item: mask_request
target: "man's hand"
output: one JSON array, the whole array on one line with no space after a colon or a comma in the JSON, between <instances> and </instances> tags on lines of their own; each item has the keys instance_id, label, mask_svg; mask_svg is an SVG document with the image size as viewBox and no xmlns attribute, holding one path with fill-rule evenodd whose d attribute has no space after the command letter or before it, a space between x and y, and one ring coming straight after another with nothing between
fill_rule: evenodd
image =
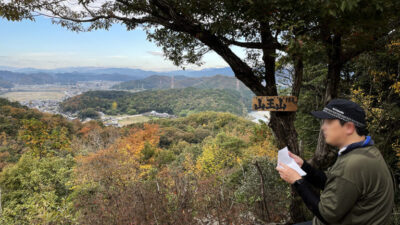
<instances>
[{"instance_id":1,"label":"man's hand","mask_svg":"<svg viewBox=\"0 0 400 225\"><path fill-rule=\"evenodd\" d=\"M303 164L304 160L300 157L295 154L291 153L293 152L287 151L289 152L289 156L294 159L297 164L301 167Z\"/></svg>"},{"instance_id":2,"label":"man's hand","mask_svg":"<svg viewBox=\"0 0 400 225\"><path fill-rule=\"evenodd\" d=\"M276 168L277 171L278 169L281 178L287 182L291 184L292 184L297 180L302 178L299 173L285 164L280 162L278 166ZM281 167L279 167L280 164Z\"/></svg>"}]
</instances>

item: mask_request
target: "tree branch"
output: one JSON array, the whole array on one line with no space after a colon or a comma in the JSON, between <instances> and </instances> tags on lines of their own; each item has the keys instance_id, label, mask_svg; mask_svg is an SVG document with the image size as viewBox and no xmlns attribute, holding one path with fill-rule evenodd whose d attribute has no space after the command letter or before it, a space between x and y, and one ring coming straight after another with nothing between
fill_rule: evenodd
<instances>
[{"instance_id":1,"label":"tree branch","mask_svg":"<svg viewBox=\"0 0 400 225\"><path fill-rule=\"evenodd\" d=\"M284 49L285 46L279 43L275 42L267 44L260 42L242 42L229 39L224 37L220 37L226 44L239 46L241 47L257 49L270 48L272 47L273 48L281 50Z\"/></svg>"}]
</instances>

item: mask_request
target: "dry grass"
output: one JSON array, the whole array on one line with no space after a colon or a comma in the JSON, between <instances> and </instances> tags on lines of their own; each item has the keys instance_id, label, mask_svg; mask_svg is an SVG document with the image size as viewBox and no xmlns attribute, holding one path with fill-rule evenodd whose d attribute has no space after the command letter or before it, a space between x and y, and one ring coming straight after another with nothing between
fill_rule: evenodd
<instances>
[{"instance_id":1,"label":"dry grass","mask_svg":"<svg viewBox=\"0 0 400 225\"><path fill-rule=\"evenodd\" d=\"M147 116L139 115L121 115L117 116L110 116L111 117L114 119L116 119L120 125L125 126L130 124L137 123L146 122L150 120L151 118ZM109 115L106 115L107 118ZM110 121L105 121L108 122Z\"/></svg>"}]
</instances>

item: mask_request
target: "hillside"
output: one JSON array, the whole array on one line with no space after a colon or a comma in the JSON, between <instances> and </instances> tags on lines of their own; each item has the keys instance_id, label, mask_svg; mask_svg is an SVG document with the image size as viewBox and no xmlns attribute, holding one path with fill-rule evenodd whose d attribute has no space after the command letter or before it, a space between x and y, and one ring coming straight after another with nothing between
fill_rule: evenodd
<instances>
[{"instance_id":1,"label":"hillside","mask_svg":"<svg viewBox=\"0 0 400 225\"><path fill-rule=\"evenodd\" d=\"M216 75L208 77L198 77L176 76L173 77L171 76L153 75L143 79L127 81L113 86L112 88L117 89L125 90L146 89L168 89L173 87L176 88L181 88L194 87L199 88L214 89L232 89L237 90L241 92L251 92L240 80L237 87L237 78L230 76Z\"/></svg>"},{"instance_id":2,"label":"hillside","mask_svg":"<svg viewBox=\"0 0 400 225\"><path fill-rule=\"evenodd\" d=\"M16 102L11 102L4 98L0 98L0 171L7 165L11 163L16 163L24 151L26 146L24 142L35 143L41 146L35 150L45 151L45 148L51 148L53 143L47 142L41 142L40 138L52 137L54 142L58 141L57 137L62 138L71 137L70 135L73 131L71 123L61 116L57 115L42 113L35 109L31 109ZM24 133L28 128L33 128L32 133ZM37 139L32 139L35 134ZM57 145L60 143L55 143L53 144Z\"/></svg>"},{"instance_id":3,"label":"hillside","mask_svg":"<svg viewBox=\"0 0 400 225\"><path fill-rule=\"evenodd\" d=\"M15 86L11 83L12 82L6 81L0 78L0 88L11 88Z\"/></svg>"},{"instance_id":4,"label":"hillside","mask_svg":"<svg viewBox=\"0 0 400 225\"><path fill-rule=\"evenodd\" d=\"M235 90L239 92L244 100L247 109L249 110L251 107L251 100L254 93L248 88L239 80L232 76L217 75L208 77L207 76L201 77L173 76L175 77L170 76L154 75L143 79L135 80L128 81L117 84L112 87L113 89L128 90L149 90L162 89L179 88L183 88L192 87L200 89L222 89Z\"/></svg>"},{"instance_id":5,"label":"hillside","mask_svg":"<svg viewBox=\"0 0 400 225\"><path fill-rule=\"evenodd\" d=\"M123 224L127 221L136 221L140 224L194 224L200 219L215 220L221 216L236 221L246 221L238 224L253 224L265 214L258 211L260 200L261 193L259 175L252 162L258 159L261 170L267 175L268 200L277 204L270 205L271 213L277 222L284 219L287 211L280 203L287 204L287 200L281 201L290 191L276 173L271 173L275 166L275 147L271 139L272 135L269 129L265 125L258 125L238 116L228 113L206 111L174 119L160 119L144 123L138 123L124 128L106 127L101 123L96 121L82 123L77 120L70 122L60 116L44 113L24 107L17 103L0 98L0 186L2 193L2 213L0 224ZM221 190L226 199L219 204L213 204L220 201ZM220 213L210 215L210 207ZM158 217L153 220L149 213ZM114 97L124 95L117 92ZM250 216L243 217L243 212Z\"/></svg>"},{"instance_id":6,"label":"hillside","mask_svg":"<svg viewBox=\"0 0 400 225\"><path fill-rule=\"evenodd\" d=\"M228 112L238 115L243 115L247 113L245 109L245 101L239 92L233 90L211 89L200 89L192 88L159 90L148 90L134 93L123 91L91 91L68 99L61 103L61 109L65 112L71 112L84 111L91 109L112 115L121 114L137 114L147 112L154 110L163 113L163 112L179 116L183 116L195 112L209 111Z\"/></svg>"},{"instance_id":7,"label":"hillside","mask_svg":"<svg viewBox=\"0 0 400 225\"><path fill-rule=\"evenodd\" d=\"M112 87L113 89L130 90L141 89L139 90L148 89L167 89L171 88L171 78L170 76L160 75L151 75L151 76L138 80L133 80L127 81L117 84ZM192 86L196 83L198 82L198 78L192 78L184 76L175 76L174 78L175 88L183 88ZM185 81L189 83L188 85L181 81Z\"/></svg>"}]
</instances>

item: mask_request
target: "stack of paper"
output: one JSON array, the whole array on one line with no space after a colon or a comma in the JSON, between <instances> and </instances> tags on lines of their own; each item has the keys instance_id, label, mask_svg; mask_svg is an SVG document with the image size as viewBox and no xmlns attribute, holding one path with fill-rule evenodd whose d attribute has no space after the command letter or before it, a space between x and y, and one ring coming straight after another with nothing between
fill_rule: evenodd
<instances>
[{"instance_id":1,"label":"stack of paper","mask_svg":"<svg viewBox=\"0 0 400 225\"><path fill-rule=\"evenodd\" d=\"M288 148L286 147L284 147L284 148L278 151L278 166L280 161L281 162L285 164L290 167L296 171L302 176L306 175L306 172L300 168L298 164L296 163L294 159L289 156Z\"/></svg>"}]
</instances>

